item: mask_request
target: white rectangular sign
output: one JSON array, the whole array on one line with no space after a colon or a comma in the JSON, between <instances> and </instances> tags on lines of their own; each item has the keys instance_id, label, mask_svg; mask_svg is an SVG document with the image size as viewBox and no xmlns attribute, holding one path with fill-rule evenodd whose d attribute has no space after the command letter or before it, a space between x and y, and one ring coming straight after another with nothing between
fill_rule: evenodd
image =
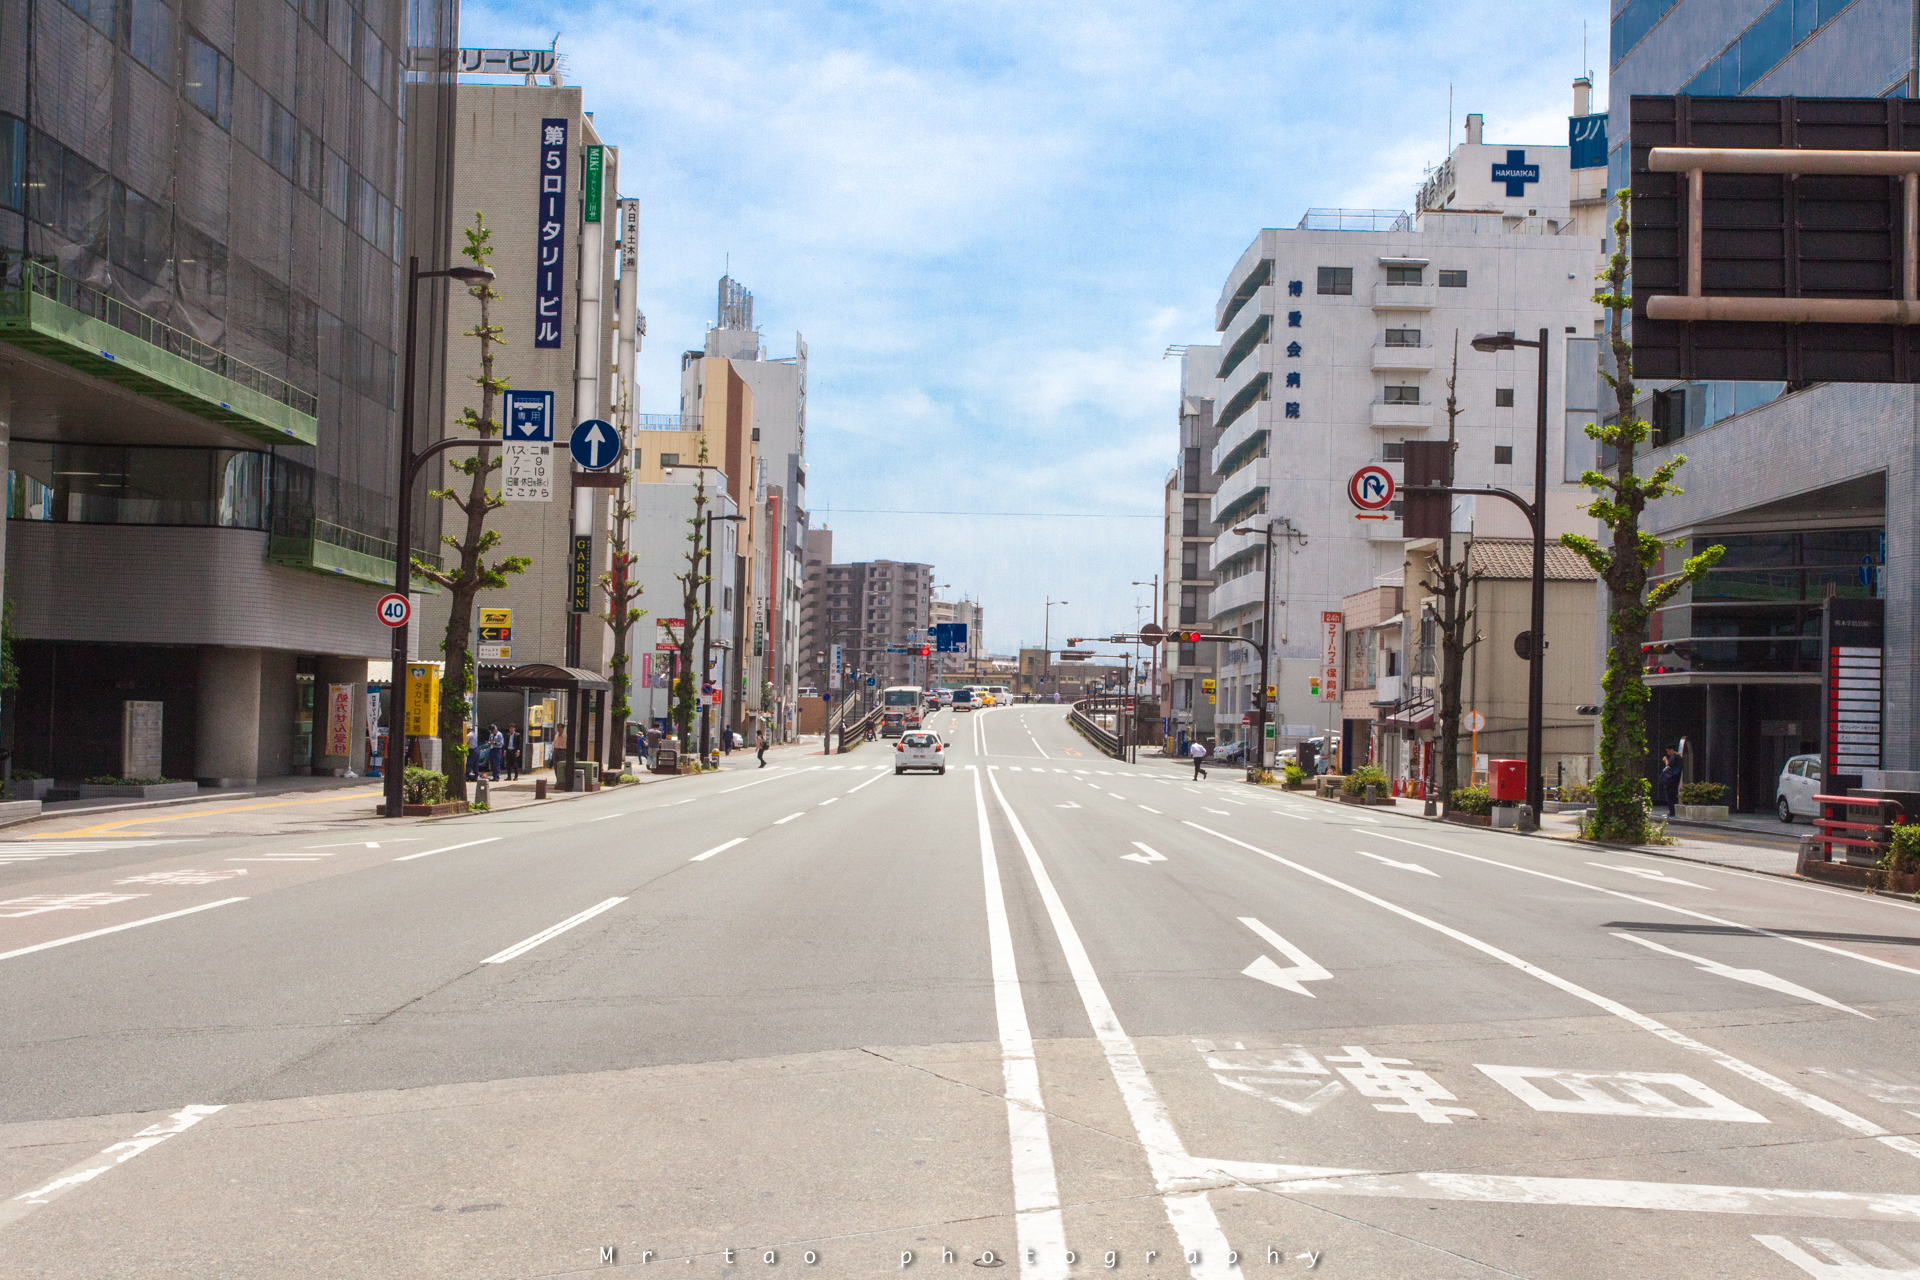
<instances>
[{"instance_id":1,"label":"white rectangular sign","mask_svg":"<svg viewBox=\"0 0 1920 1280\"><path fill-rule=\"evenodd\" d=\"M503 458L501 493L505 501L551 501L553 494L553 446L549 443L509 441L502 445Z\"/></svg>"}]
</instances>

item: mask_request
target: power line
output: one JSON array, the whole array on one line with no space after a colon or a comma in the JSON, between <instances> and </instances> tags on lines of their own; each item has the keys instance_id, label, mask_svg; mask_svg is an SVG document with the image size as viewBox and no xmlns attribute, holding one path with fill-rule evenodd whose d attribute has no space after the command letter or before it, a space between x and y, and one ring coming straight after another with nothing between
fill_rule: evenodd
<instances>
[{"instance_id":1,"label":"power line","mask_svg":"<svg viewBox=\"0 0 1920 1280\"><path fill-rule=\"evenodd\" d=\"M1158 520L1162 515L1118 512L1028 512L1006 511L943 511L908 509L860 509L839 508L822 510L820 514L825 517L843 514L894 514L903 515L1037 518L1143 519Z\"/></svg>"}]
</instances>

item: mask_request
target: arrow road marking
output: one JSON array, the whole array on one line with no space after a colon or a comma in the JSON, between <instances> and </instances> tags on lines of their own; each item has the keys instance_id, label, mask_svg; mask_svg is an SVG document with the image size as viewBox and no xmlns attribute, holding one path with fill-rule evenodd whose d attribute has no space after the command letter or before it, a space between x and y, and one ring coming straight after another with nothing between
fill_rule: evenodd
<instances>
[{"instance_id":1,"label":"arrow road marking","mask_svg":"<svg viewBox=\"0 0 1920 1280\"><path fill-rule=\"evenodd\" d=\"M1314 995L1301 984L1308 981L1330 980L1333 975L1297 948L1253 917L1240 917L1239 921L1294 962L1294 968L1282 969L1269 957L1262 955L1244 970L1243 974L1310 998Z\"/></svg>"},{"instance_id":2,"label":"arrow road marking","mask_svg":"<svg viewBox=\"0 0 1920 1280\"><path fill-rule=\"evenodd\" d=\"M1356 851L1361 856L1367 857L1383 864L1438 878L1437 874L1421 865L1399 861L1363 851Z\"/></svg>"},{"instance_id":3,"label":"arrow road marking","mask_svg":"<svg viewBox=\"0 0 1920 1280\"><path fill-rule=\"evenodd\" d=\"M1625 932L1613 931L1615 936L1659 952L1687 960L1695 964L1703 971L1778 992L1871 1020L1870 1016L1823 995L1761 970L1736 968L1723 963L1681 952Z\"/></svg>"},{"instance_id":4,"label":"arrow road marking","mask_svg":"<svg viewBox=\"0 0 1920 1280\"><path fill-rule=\"evenodd\" d=\"M1143 843L1135 841L1133 846L1142 852L1121 855L1123 859L1130 860L1145 864L1168 861L1166 856L1155 851Z\"/></svg>"},{"instance_id":5,"label":"arrow road marking","mask_svg":"<svg viewBox=\"0 0 1920 1280\"><path fill-rule=\"evenodd\" d=\"M1668 876L1664 872L1654 869L1619 866L1588 861L1587 865L1616 871L1659 882L1683 885L1712 891L1710 887Z\"/></svg>"}]
</instances>

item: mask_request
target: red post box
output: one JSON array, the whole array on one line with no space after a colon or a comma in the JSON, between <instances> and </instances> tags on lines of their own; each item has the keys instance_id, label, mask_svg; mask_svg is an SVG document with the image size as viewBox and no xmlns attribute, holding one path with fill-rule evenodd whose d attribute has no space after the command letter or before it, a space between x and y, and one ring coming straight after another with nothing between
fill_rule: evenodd
<instances>
[{"instance_id":1,"label":"red post box","mask_svg":"<svg viewBox=\"0 0 1920 1280\"><path fill-rule=\"evenodd\" d=\"M1526 761L1522 759L1494 759L1489 761L1489 790L1491 799L1497 804L1521 804L1526 802L1527 780Z\"/></svg>"}]
</instances>

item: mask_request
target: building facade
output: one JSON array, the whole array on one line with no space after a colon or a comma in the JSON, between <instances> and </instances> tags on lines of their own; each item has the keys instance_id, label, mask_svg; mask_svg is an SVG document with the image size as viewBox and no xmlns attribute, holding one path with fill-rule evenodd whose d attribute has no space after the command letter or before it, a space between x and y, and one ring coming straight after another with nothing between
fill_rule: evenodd
<instances>
[{"instance_id":1,"label":"building facade","mask_svg":"<svg viewBox=\"0 0 1920 1280\"><path fill-rule=\"evenodd\" d=\"M1211 594L1215 582L1210 550L1219 528L1211 520L1212 497L1221 483L1210 462L1220 434L1214 423L1214 393L1220 354L1219 346L1188 346L1182 355L1177 463L1164 484L1162 589L1160 625L1169 632L1211 630ZM1168 740L1197 739L1210 744L1216 741L1215 712L1217 706L1220 646L1212 642L1189 643L1175 639L1163 647L1158 694Z\"/></svg>"},{"instance_id":2,"label":"building facade","mask_svg":"<svg viewBox=\"0 0 1920 1280\"><path fill-rule=\"evenodd\" d=\"M0 0L0 297L0 434L7 452L6 590L19 640L20 685L1 728L18 766L63 778L122 773L132 706L159 721L159 771L170 777L243 784L264 776L366 768L368 662L390 651L373 604L390 585L396 522L395 443L406 260L446 266L457 9L452 0L181 5L152 0L93 5ZM441 291L423 302L421 415L438 417ZM431 555L440 525L423 503L415 546Z\"/></svg>"},{"instance_id":3,"label":"building facade","mask_svg":"<svg viewBox=\"0 0 1920 1280\"><path fill-rule=\"evenodd\" d=\"M881 560L825 566L825 617L831 643L841 644L845 669L875 678L877 686L908 684L929 685L939 668L936 654L921 655L919 649L931 646L929 629L933 571L931 565Z\"/></svg>"},{"instance_id":4,"label":"building facade","mask_svg":"<svg viewBox=\"0 0 1920 1280\"><path fill-rule=\"evenodd\" d=\"M1668 552L1667 569L1710 545L1727 548L1720 564L1658 614L1648 634L1649 771L1661 750L1687 742L1691 776L1724 784L1735 810L1767 810L1782 766L1791 755L1821 751L1822 620L1828 597L1880 601L1885 622L1881 756L1887 770L1920 770L1914 685L1920 673L1920 578L1920 397L1913 386L1836 383L1799 387L1777 382L1642 383L1640 414L1656 426L1643 470L1684 453L1680 493L1649 506L1645 528L1683 544ZM1699 0L1639 0L1616 8L1611 25L1609 191L1629 185L1629 105L1632 95L1855 97L1918 96L1911 4L1873 1L1816 5L1797 0L1724 7Z\"/></svg>"}]
</instances>

